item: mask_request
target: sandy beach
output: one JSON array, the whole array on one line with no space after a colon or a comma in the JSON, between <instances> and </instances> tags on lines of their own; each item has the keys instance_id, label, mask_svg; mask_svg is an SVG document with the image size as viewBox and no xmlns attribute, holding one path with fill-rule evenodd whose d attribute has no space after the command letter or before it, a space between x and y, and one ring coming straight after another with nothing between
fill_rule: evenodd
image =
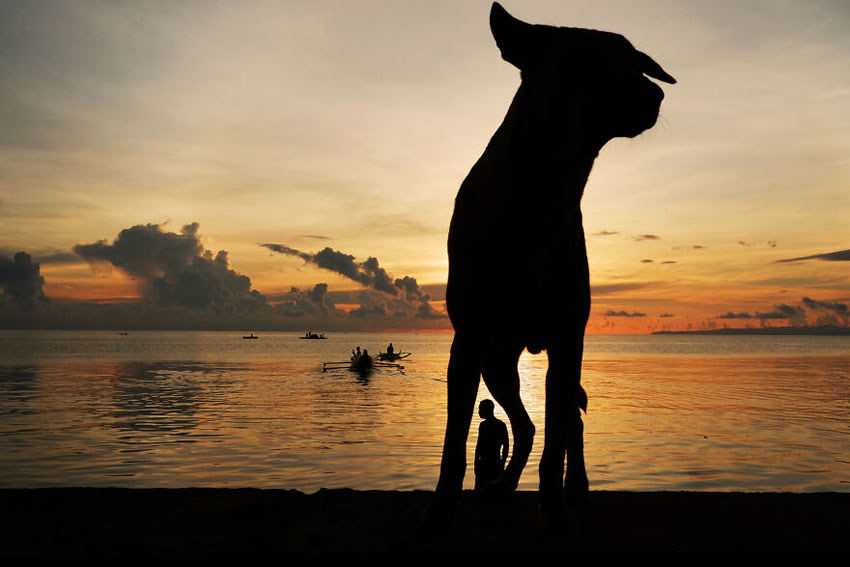
<instances>
[{"instance_id":1,"label":"sandy beach","mask_svg":"<svg viewBox=\"0 0 850 567\"><path fill-rule=\"evenodd\" d=\"M518 492L502 512L483 512L475 493L465 493L452 529L440 537L425 537L419 527L433 493L426 491L399 492L386 491L325 490L309 495L294 490L227 489L162 489L62 488L0 491L0 505L4 511L0 539L3 556L61 558L191 556L276 556L287 553L452 551L541 552L575 549L586 551L803 550L850 550L850 493L793 494L789 493L592 492L590 517L581 535L545 533L540 527L536 492Z\"/></svg>"}]
</instances>

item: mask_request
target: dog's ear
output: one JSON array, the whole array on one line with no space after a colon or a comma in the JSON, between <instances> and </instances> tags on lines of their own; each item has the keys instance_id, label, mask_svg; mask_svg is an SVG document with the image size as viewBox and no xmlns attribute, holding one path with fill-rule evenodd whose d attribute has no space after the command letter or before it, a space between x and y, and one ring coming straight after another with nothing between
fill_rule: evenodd
<instances>
[{"instance_id":1,"label":"dog's ear","mask_svg":"<svg viewBox=\"0 0 850 567\"><path fill-rule=\"evenodd\" d=\"M641 69L642 72L648 76L670 84L676 84L677 80L670 75L656 62L649 56L641 51L636 51L638 56Z\"/></svg>"},{"instance_id":2,"label":"dog's ear","mask_svg":"<svg viewBox=\"0 0 850 567\"><path fill-rule=\"evenodd\" d=\"M533 26L511 16L498 2L494 2L491 7L490 18L490 25L491 31L504 59L521 70L531 61L533 38Z\"/></svg>"}]
</instances>

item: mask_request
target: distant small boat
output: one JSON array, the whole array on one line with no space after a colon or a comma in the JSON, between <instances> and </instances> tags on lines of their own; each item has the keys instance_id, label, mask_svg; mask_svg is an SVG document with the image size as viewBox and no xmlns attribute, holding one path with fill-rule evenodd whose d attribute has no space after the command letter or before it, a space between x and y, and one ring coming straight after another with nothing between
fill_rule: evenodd
<instances>
[{"instance_id":1,"label":"distant small boat","mask_svg":"<svg viewBox=\"0 0 850 567\"><path fill-rule=\"evenodd\" d=\"M128 332L119 332L118 334L122 336L127 336L128 334Z\"/></svg>"},{"instance_id":2,"label":"distant small boat","mask_svg":"<svg viewBox=\"0 0 850 567\"><path fill-rule=\"evenodd\" d=\"M252 333L248 336L244 336L241 338L246 339L258 339L258 337L253 335L253 333Z\"/></svg>"},{"instance_id":3,"label":"distant small boat","mask_svg":"<svg viewBox=\"0 0 850 567\"><path fill-rule=\"evenodd\" d=\"M315 339L313 340L327 339L323 333L319 334L315 333L309 332L302 336L298 337L301 339Z\"/></svg>"}]
</instances>

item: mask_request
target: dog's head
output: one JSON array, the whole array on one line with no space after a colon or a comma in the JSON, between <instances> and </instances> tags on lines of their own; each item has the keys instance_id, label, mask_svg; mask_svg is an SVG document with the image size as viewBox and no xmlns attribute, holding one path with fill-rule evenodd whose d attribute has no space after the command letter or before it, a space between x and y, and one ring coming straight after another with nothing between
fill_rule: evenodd
<instances>
[{"instance_id":1,"label":"dog's head","mask_svg":"<svg viewBox=\"0 0 850 567\"><path fill-rule=\"evenodd\" d=\"M661 88L646 76L671 84L677 81L645 53L634 48L626 38L618 34L587 29L528 24L511 16L500 4L493 3L490 16L490 27L503 58L521 70L524 84L533 89L543 112L555 123L580 121L601 143L615 137L633 137L652 127L656 121L664 94Z\"/></svg>"}]
</instances>

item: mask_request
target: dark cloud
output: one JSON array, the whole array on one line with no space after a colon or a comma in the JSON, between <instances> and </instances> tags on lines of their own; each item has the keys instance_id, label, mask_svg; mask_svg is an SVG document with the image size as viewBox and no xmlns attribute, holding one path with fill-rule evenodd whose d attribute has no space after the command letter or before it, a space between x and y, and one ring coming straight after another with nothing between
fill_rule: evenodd
<instances>
[{"instance_id":1,"label":"dark cloud","mask_svg":"<svg viewBox=\"0 0 850 567\"><path fill-rule=\"evenodd\" d=\"M644 288L652 284L645 282L633 282L631 283L607 284L595 285L591 285L591 291L593 297L613 294Z\"/></svg>"},{"instance_id":2,"label":"dark cloud","mask_svg":"<svg viewBox=\"0 0 850 567\"><path fill-rule=\"evenodd\" d=\"M365 286L394 295L398 295L398 290L395 286L391 277L379 264L377 258L369 257L365 262L357 263L354 256L327 247L315 254L305 252L280 244L266 243L260 245L280 254L296 256L308 263L312 263L321 268L334 272Z\"/></svg>"},{"instance_id":3,"label":"dark cloud","mask_svg":"<svg viewBox=\"0 0 850 567\"><path fill-rule=\"evenodd\" d=\"M599 231L601 232L592 233L593 236L609 236L619 234L618 232L614 231Z\"/></svg>"},{"instance_id":4,"label":"dark cloud","mask_svg":"<svg viewBox=\"0 0 850 567\"><path fill-rule=\"evenodd\" d=\"M778 246L778 242L776 241L768 241L767 243L768 247L772 248L776 248Z\"/></svg>"},{"instance_id":5,"label":"dark cloud","mask_svg":"<svg viewBox=\"0 0 850 567\"><path fill-rule=\"evenodd\" d=\"M847 284L846 278L841 276L833 277L824 277L805 275L806 276L788 277L782 277L753 280L749 280L742 282L749 285L768 286L804 286L810 288L833 288Z\"/></svg>"},{"instance_id":6,"label":"dark cloud","mask_svg":"<svg viewBox=\"0 0 850 567\"><path fill-rule=\"evenodd\" d=\"M370 257L363 262L356 262L354 256L327 247L315 254L306 253L280 244L262 244L261 246L282 254L296 256L321 268L332 271L367 287L396 296L400 291L404 293L408 301L418 301L427 300L427 296L420 288L415 278L407 276L393 280L392 276L381 267L377 258Z\"/></svg>"},{"instance_id":7,"label":"dark cloud","mask_svg":"<svg viewBox=\"0 0 850 567\"><path fill-rule=\"evenodd\" d=\"M8 299L22 310L29 311L33 310L37 304L47 302L47 298L43 292L44 279L40 273L40 265L34 262L28 253L22 251L16 253L12 259L5 255L0 255L0 295L2 300Z\"/></svg>"},{"instance_id":8,"label":"dark cloud","mask_svg":"<svg viewBox=\"0 0 850 567\"><path fill-rule=\"evenodd\" d=\"M308 262L312 260L312 255L308 254L292 248L287 247L283 245L277 244L268 243L264 244L260 244L260 246L265 247L272 251L282 254L292 255L297 256Z\"/></svg>"},{"instance_id":9,"label":"dark cloud","mask_svg":"<svg viewBox=\"0 0 850 567\"><path fill-rule=\"evenodd\" d=\"M73 249L75 253L91 263L108 263L138 279L141 293L148 299L161 306L180 306L195 310L209 309L217 313L231 313L254 310L266 306L266 297L251 288L250 278L234 271L229 267L228 252L221 250L215 254L205 249L200 240L198 222L183 226L180 233L165 232L156 224L138 225L122 230L111 245L103 240L90 244L77 244Z\"/></svg>"},{"instance_id":10,"label":"dark cloud","mask_svg":"<svg viewBox=\"0 0 850 567\"><path fill-rule=\"evenodd\" d=\"M79 263L83 261L80 257L69 251L65 252L59 252L37 256L35 260L40 264L68 264Z\"/></svg>"},{"instance_id":11,"label":"dark cloud","mask_svg":"<svg viewBox=\"0 0 850 567\"><path fill-rule=\"evenodd\" d=\"M307 238L322 240L330 240L330 237L325 236L321 235L301 235L302 237Z\"/></svg>"},{"instance_id":12,"label":"dark cloud","mask_svg":"<svg viewBox=\"0 0 850 567\"><path fill-rule=\"evenodd\" d=\"M744 241L739 241L741 240L737 241L738 244L744 247L748 247L752 246L752 244Z\"/></svg>"},{"instance_id":13,"label":"dark cloud","mask_svg":"<svg viewBox=\"0 0 850 567\"><path fill-rule=\"evenodd\" d=\"M435 311L431 305L427 301L420 304L418 308L416 313L416 317L423 319L442 319L447 318L447 314Z\"/></svg>"},{"instance_id":14,"label":"dark cloud","mask_svg":"<svg viewBox=\"0 0 850 567\"><path fill-rule=\"evenodd\" d=\"M361 319L370 318L386 318L394 311L399 316L406 314L403 310L394 310L388 307L386 302L382 296L376 296L367 292L361 292L359 302L359 307L350 311L350 316Z\"/></svg>"},{"instance_id":15,"label":"dark cloud","mask_svg":"<svg viewBox=\"0 0 850 567\"><path fill-rule=\"evenodd\" d=\"M359 264L354 261L354 256L343 253L326 247L315 255L309 260L320 267L337 273L371 288L373 280L368 271L364 269L363 264Z\"/></svg>"},{"instance_id":16,"label":"dark cloud","mask_svg":"<svg viewBox=\"0 0 850 567\"><path fill-rule=\"evenodd\" d=\"M419 301L430 298L426 295L425 296L416 279L406 275L404 278L399 278L395 280L394 285L405 293L405 296L408 301Z\"/></svg>"},{"instance_id":17,"label":"dark cloud","mask_svg":"<svg viewBox=\"0 0 850 567\"><path fill-rule=\"evenodd\" d=\"M309 299L314 303L320 305L324 304L326 300L327 296L328 286L326 283L320 283L315 285L313 289L308 294Z\"/></svg>"},{"instance_id":18,"label":"dark cloud","mask_svg":"<svg viewBox=\"0 0 850 567\"><path fill-rule=\"evenodd\" d=\"M806 309L813 311L821 315L817 320L817 325L834 325L850 323L850 308L847 304L835 302L819 301L806 296L801 299L801 305L776 304L771 311L750 313L746 312L735 313L731 311L715 318L722 319L757 319L764 325L771 320L788 320L792 326L804 326L808 324L806 317Z\"/></svg>"},{"instance_id":19,"label":"dark cloud","mask_svg":"<svg viewBox=\"0 0 850 567\"><path fill-rule=\"evenodd\" d=\"M850 311L847 304L835 302L836 303L815 300L805 296L802 300L803 305L810 310L816 311L827 312L826 316L818 318L818 324L835 324L840 320L845 323L850 322Z\"/></svg>"},{"instance_id":20,"label":"dark cloud","mask_svg":"<svg viewBox=\"0 0 850 567\"><path fill-rule=\"evenodd\" d=\"M420 290L421 289L424 295L428 296L430 300L437 301L441 301L445 300L446 283L439 283L437 284L424 284L420 286Z\"/></svg>"},{"instance_id":21,"label":"dark cloud","mask_svg":"<svg viewBox=\"0 0 850 567\"><path fill-rule=\"evenodd\" d=\"M318 283L310 291L303 291L293 286L289 293L275 298L279 302L274 308L275 313L290 317L324 316L333 315L343 315L336 308L328 293L328 285L324 283Z\"/></svg>"},{"instance_id":22,"label":"dark cloud","mask_svg":"<svg viewBox=\"0 0 850 567\"><path fill-rule=\"evenodd\" d=\"M759 320L763 326L770 320L789 320L789 323L794 326L801 326L806 325L805 310L801 307L793 306L785 304L776 304L772 311L764 313L758 312L754 313L754 318Z\"/></svg>"},{"instance_id":23,"label":"dark cloud","mask_svg":"<svg viewBox=\"0 0 850 567\"><path fill-rule=\"evenodd\" d=\"M352 317L363 318L375 318L373 317L383 318L387 317L388 313L384 304L365 305L361 304L359 307L351 311L350 314Z\"/></svg>"},{"instance_id":24,"label":"dark cloud","mask_svg":"<svg viewBox=\"0 0 850 567\"><path fill-rule=\"evenodd\" d=\"M633 237L632 240L637 241L654 240L658 240L662 239L658 236L653 234L641 234L643 235L638 235Z\"/></svg>"},{"instance_id":25,"label":"dark cloud","mask_svg":"<svg viewBox=\"0 0 850 567\"><path fill-rule=\"evenodd\" d=\"M676 264L677 262L678 261L674 261L669 260L661 262L661 264Z\"/></svg>"},{"instance_id":26,"label":"dark cloud","mask_svg":"<svg viewBox=\"0 0 850 567\"><path fill-rule=\"evenodd\" d=\"M783 263L796 262L810 260L839 261L850 261L850 249L833 252L800 257L777 260L775 263Z\"/></svg>"},{"instance_id":27,"label":"dark cloud","mask_svg":"<svg viewBox=\"0 0 850 567\"><path fill-rule=\"evenodd\" d=\"M435 311L429 303L431 297L423 291L415 278L409 276L393 279L389 273L381 267L377 258L371 257L362 262L356 262L354 256L327 247L315 254L311 254L279 244L266 243L260 245L275 252L298 257L321 268L332 271L369 288L392 296L393 298L377 297L367 293L361 293L358 299L359 307L351 311L350 316L358 318L377 318L411 316L427 319L447 318L445 314ZM444 298L444 283L439 288Z\"/></svg>"},{"instance_id":28,"label":"dark cloud","mask_svg":"<svg viewBox=\"0 0 850 567\"><path fill-rule=\"evenodd\" d=\"M374 289L394 295L398 294L398 290L394 285L392 277L382 268L380 267L377 258L370 257L361 264L362 268L371 279L371 285ZM329 248L324 249L329 251Z\"/></svg>"},{"instance_id":29,"label":"dark cloud","mask_svg":"<svg viewBox=\"0 0 850 567\"><path fill-rule=\"evenodd\" d=\"M350 316L361 320L368 319L385 319L390 317L401 318L410 318L423 320L434 320L445 319L449 316L443 312L435 310L426 297L416 302L410 301L403 297L389 297L371 290L361 291L358 299L359 307L350 312Z\"/></svg>"},{"instance_id":30,"label":"dark cloud","mask_svg":"<svg viewBox=\"0 0 850 567\"><path fill-rule=\"evenodd\" d=\"M785 304L776 304L772 312L762 313L756 312L755 318L766 319L795 318L804 315L804 310L800 307L792 306Z\"/></svg>"},{"instance_id":31,"label":"dark cloud","mask_svg":"<svg viewBox=\"0 0 850 567\"><path fill-rule=\"evenodd\" d=\"M653 260L651 259L643 259L639 261L642 263L653 263Z\"/></svg>"},{"instance_id":32,"label":"dark cloud","mask_svg":"<svg viewBox=\"0 0 850 567\"><path fill-rule=\"evenodd\" d=\"M193 223L183 227L180 234L162 231L157 224L138 225L122 230L111 245L105 239L91 244L78 244L73 247L74 253L92 263L109 263L121 269L130 275L152 280L165 274L178 272L191 263L192 259L202 256L204 249L197 236L198 223Z\"/></svg>"},{"instance_id":33,"label":"dark cloud","mask_svg":"<svg viewBox=\"0 0 850 567\"><path fill-rule=\"evenodd\" d=\"M700 245L686 245L682 246L675 246L671 248L674 250L702 250L707 248L706 246Z\"/></svg>"},{"instance_id":34,"label":"dark cloud","mask_svg":"<svg viewBox=\"0 0 850 567\"><path fill-rule=\"evenodd\" d=\"M820 310L820 309L833 311L844 316L850 315L850 312L847 305L842 303L834 303L821 301L812 299L805 295L802 299L803 304L807 307L814 310Z\"/></svg>"},{"instance_id":35,"label":"dark cloud","mask_svg":"<svg viewBox=\"0 0 850 567\"><path fill-rule=\"evenodd\" d=\"M626 317L630 318L635 317L645 317L646 315L645 313L637 312L629 313L625 311L615 311L610 309L603 314L607 317Z\"/></svg>"}]
</instances>

